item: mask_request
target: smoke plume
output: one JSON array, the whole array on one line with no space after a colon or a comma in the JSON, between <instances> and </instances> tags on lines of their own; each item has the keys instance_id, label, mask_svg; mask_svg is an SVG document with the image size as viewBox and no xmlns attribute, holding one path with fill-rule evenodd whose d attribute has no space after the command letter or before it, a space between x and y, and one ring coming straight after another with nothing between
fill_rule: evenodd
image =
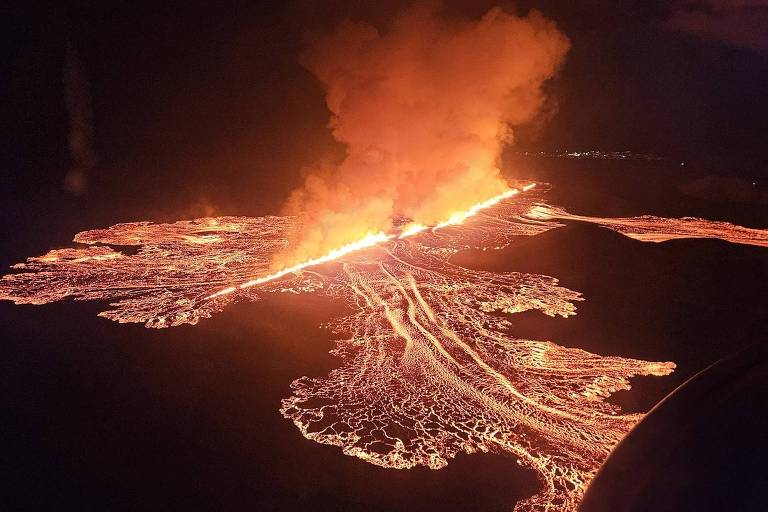
<instances>
[{"instance_id":1,"label":"smoke plume","mask_svg":"<svg viewBox=\"0 0 768 512\"><path fill-rule=\"evenodd\" d=\"M543 83L556 73L569 47L569 40L536 9L521 18L494 7L479 20L451 19L441 16L438 4L419 4L399 14L385 32L365 23L345 21L332 33L313 41L302 57L302 62L319 80L326 92L326 103L332 114L329 126L335 138L346 146L346 158L337 165L318 165L308 173L302 186L293 192L286 207L286 213L303 215L304 221L293 237L294 245L276 257L276 266L288 265L321 255L335 248L361 238L368 233L389 230L395 217L407 217L420 224L431 225L507 189L499 169L502 145L512 141L512 129L534 119L544 103Z\"/></svg>"}]
</instances>

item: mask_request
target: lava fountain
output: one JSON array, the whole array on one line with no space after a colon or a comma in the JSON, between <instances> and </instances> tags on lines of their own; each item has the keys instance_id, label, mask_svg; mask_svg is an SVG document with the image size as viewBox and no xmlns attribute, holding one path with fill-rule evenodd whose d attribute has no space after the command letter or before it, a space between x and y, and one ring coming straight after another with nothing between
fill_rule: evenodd
<instances>
[{"instance_id":1,"label":"lava fountain","mask_svg":"<svg viewBox=\"0 0 768 512\"><path fill-rule=\"evenodd\" d=\"M428 227L403 219L392 233L377 233L315 259L274 272L272 256L290 245L286 236L300 219L293 217L217 217L162 224L135 222L76 234L77 248L56 249L12 267L18 271L0 279L0 298L20 304L42 304L64 299L113 301L101 316L120 322L143 322L147 327L158 328L197 323L236 301L254 301L264 294L286 292L321 294L347 302L353 312L328 324L337 339L333 353L341 358L341 366L322 378L300 378L292 383L292 395L283 400L281 411L308 439L340 447L345 453L387 468L443 467L458 453L490 452L511 455L539 475L541 491L516 506L516 510L575 510L586 486L611 449L641 417L638 413L626 415L604 399L617 390L630 389L629 378L638 375L667 375L675 364L599 355L545 341L516 338L508 315L531 310L558 317L574 316L580 293L560 286L554 277L513 272L499 273L466 269L450 262L452 254L468 248L499 249L518 237L533 236L562 226L561 220L592 222L645 242L684 237L716 237L736 243L767 245L768 232L700 219L666 219L655 217L608 219L573 215L544 203L545 187L526 187L519 193L512 189ZM139 246L136 254L123 254L114 246Z\"/></svg>"}]
</instances>

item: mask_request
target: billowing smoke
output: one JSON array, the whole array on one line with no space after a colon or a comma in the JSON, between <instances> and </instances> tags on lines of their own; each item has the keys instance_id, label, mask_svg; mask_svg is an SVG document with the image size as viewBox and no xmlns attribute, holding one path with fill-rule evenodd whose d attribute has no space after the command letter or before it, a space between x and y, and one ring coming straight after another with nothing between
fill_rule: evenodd
<instances>
[{"instance_id":1,"label":"billowing smoke","mask_svg":"<svg viewBox=\"0 0 768 512\"><path fill-rule=\"evenodd\" d=\"M495 7L478 20L451 19L441 16L437 4L419 4L398 15L387 30L381 32L366 23L344 22L330 35L314 40L301 59L304 65L319 79L326 92L326 103L332 114L329 126L335 138L347 146L346 157L339 165L317 166L307 176L302 186L293 192L286 208L288 214L303 213L305 221L295 234L293 248L277 256L276 266L288 265L321 255L335 248L363 237L368 233L389 230L395 217L406 217L427 226L448 218L451 214L504 191L507 187L499 169L502 145L512 141L512 129L535 118L545 101L542 85L556 73L569 47L569 40L537 10L519 18Z\"/></svg>"}]
</instances>

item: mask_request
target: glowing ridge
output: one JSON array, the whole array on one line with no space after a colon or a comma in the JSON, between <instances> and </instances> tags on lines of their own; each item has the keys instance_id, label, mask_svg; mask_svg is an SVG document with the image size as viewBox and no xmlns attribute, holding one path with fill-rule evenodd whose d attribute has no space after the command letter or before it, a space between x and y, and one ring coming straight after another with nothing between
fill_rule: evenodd
<instances>
[{"instance_id":1,"label":"glowing ridge","mask_svg":"<svg viewBox=\"0 0 768 512\"><path fill-rule=\"evenodd\" d=\"M358 241L352 242L334 250L323 256L305 261L278 271L260 278L253 279L239 285L226 288L207 297L208 298L213 298L231 293L239 289L244 289L271 281L306 268L328 262L339 258L347 254L367 248L371 247L394 237L394 235L388 235L382 232L377 233L369 233L364 237Z\"/></svg>"},{"instance_id":2,"label":"glowing ridge","mask_svg":"<svg viewBox=\"0 0 768 512\"><path fill-rule=\"evenodd\" d=\"M331 251L325 255L290 266L268 275L250 280L237 286L230 286L210 295L205 298L209 299L233 293L239 289L244 289L271 281L299 271L305 268L332 261L350 253L374 246L397 236L392 234L386 234L382 232L374 233L369 232L366 236L359 240L347 244ZM510 189L485 201L475 204L465 211L455 213L446 221L438 224L432 228L434 230L451 225L461 224L467 219L475 215L480 211L496 204L503 200L516 195L519 191L515 189ZM428 229L428 226L420 224L409 224L397 237L402 239ZM535 183L524 186L524 191L534 188Z\"/></svg>"},{"instance_id":3,"label":"glowing ridge","mask_svg":"<svg viewBox=\"0 0 768 512\"><path fill-rule=\"evenodd\" d=\"M439 223L432 229L434 230L453 225L461 224L471 217L483 210L495 205L502 201L511 197L519 193L519 190L515 189L510 189L483 202L474 205L467 210L462 212L457 212L451 215L448 220ZM530 184L525 187L524 190L530 190L536 184Z\"/></svg>"},{"instance_id":4,"label":"glowing ridge","mask_svg":"<svg viewBox=\"0 0 768 512\"><path fill-rule=\"evenodd\" d=\"M403 239L414 235L426 230L430 228L424 224L413 223L408 225L403 229L398 238Z\"/></svg>"}]
</instances>

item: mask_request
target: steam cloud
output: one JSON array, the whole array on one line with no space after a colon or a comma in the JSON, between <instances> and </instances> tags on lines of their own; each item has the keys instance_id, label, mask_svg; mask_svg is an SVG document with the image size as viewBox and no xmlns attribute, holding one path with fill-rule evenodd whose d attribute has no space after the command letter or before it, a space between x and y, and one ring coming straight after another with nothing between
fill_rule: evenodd
<instances>
[{"instance_id":1,"label":"steam cloud","mask_svg":"<svg viewBox=\"0 0 768 512\"><path fill-rule=\"evenodd\" d=\"M389 230L395 217L402 216L427 226L448 218L451 214L504 191L507 187L498 167L503 144L512 141L512 128L533 120L546 100L541 86L556 73L569 47L568 39L536 9L521 18L495 7L478 20L442 18L437 4L418 4L399 14L384 33L366 23L344 22L331 34L313 41L301 60L325 88L327 105L332 114L329 126L335 138L347 146L346 158L337 166L317 166L308 174L302 186L293 192L286 206L286 214L304 214L304 222L293 235L293 246L276 257L275 266L288 265L321 255L335 248L363 237L368 233Z\"/></svg>"}]
</instances>

